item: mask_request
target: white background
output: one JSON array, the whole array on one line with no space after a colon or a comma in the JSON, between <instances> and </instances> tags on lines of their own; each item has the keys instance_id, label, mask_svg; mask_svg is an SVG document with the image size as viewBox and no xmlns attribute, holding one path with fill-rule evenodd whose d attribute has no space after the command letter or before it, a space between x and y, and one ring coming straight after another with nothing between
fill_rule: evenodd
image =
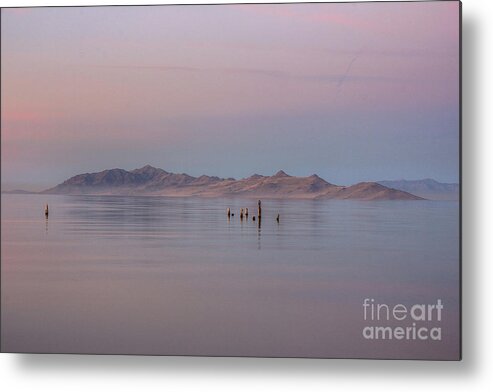
<instances>
[{"instance_id":1,"label":"white background","mask_svg":"<svg viewBox=\"0 0 493 392\"><path fill-rule=\"evenodd\" d=\"M493 60L493 2L489 0L463 0L463 265L463 362L451 362L278 359L165 357L38 355L0 354L0 386L5 391L90 391L107 390L128 391L157 389L164 390L216 391L225 390L258 390L307 391L327 389L354 391L394 390L403 391L433 390L464 391L485 391L493 386L493 303L493 262L490 245L493 241L493 179L490 172L493 168L492 80ZM8 1L0 0L0 6L120 4L162 4L174 1L132 1L76 0ZM176 0L175 3L194 3L199 1Z\"/></svg>"}]
</instances>

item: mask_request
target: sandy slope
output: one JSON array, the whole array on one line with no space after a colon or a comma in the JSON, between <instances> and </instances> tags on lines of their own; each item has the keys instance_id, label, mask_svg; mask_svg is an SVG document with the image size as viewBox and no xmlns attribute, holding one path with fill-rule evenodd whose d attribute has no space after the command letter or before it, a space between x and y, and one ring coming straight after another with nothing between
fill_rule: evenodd
<instances>
[{"instance_id":1,"label":"sandy slope","mask_svg":"<svg viewBox=\"0 0 493 392\"><path fill-rule=\"evenodd\" d=\"M300 177L290 176L281 171L272 176L263 176L256 174L240 180L206 176L194 177L184 174L177 174L149 166L130 171L120 169L113 169L95 173L89 173L77 175L43 193L55 194L130 195L225 197L238 196L252 198L326 199L388 200L420 200L421 198L410 193L390 188L374 182L365 182L346 187L332 184L326 181L315 174L307 177Z\"/></svg>"}]
</instances>

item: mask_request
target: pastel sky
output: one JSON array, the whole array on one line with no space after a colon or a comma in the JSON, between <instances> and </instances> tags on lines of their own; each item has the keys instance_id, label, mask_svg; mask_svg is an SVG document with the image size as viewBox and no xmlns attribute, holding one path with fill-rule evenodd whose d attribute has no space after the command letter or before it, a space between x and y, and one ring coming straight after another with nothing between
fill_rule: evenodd
<instances>
[{"instance_id":1,"label":"pastel sky","mask_svg":"<svg viewBox=\"0 0 493 392\"><path fill-rule=\"evenodd\" d=\"M446 182L458 182L459 158L459 2L443 2L184 6L158 6L1 9L1 160L2 188L44 189L76 174L118 167L131 169L149 164L171 171L241 178L255 173L272 174L281 169L296 176L316 173L333 183L348 184L369 180L434 178Z\"/></svg>"}]
</instances>

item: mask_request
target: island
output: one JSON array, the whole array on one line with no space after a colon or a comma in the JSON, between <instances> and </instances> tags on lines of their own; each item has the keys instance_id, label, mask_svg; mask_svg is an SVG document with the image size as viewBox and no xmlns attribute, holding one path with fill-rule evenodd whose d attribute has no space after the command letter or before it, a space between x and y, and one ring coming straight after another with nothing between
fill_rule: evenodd
<instances>
[{"instance_id":1,"label":"island","mask_svg":"<svg viewBox=\"0 0 493 392\"><path fill-rule=\"evenodd\" d=\"M129 171L116 168L93 173L78 174L68 179L62 183L40 193L47 194L86 195L166 196L171 197L230 197L290 199L319 199L390 200L425 200L422 197L374 182L362 182L349 186L345 186L332 184L315 174L306 177L292 176L281 170L271 176L255 174L243 179L225 178L205 175L194 177L184 173L177 174L147 165L141 168Z\"/></svg>"}]
</instances>

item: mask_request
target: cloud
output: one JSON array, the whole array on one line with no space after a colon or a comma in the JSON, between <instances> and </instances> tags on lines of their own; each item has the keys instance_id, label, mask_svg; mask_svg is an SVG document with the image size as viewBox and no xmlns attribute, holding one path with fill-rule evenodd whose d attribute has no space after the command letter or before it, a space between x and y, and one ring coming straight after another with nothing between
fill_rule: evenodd
<instances>
[{"instance_id":1,"label":"cloud","mask_svg":"<svg viewBox=\"0 0 493 392\"><path fill-rule=\"evenodd\" d=\"M344 74L342 75L337 84L338 89L340 90L344 82L347 78L355 61L357 60L358 56L359 55L357 55L353 57L349 63Z\"/></svg>"},{"instance_id":2,"label":"cloud","mask_svg":"<svg viewBox=\"0 0 493 392\"><path fill-rule=\"evenodd\" d=\"M305 4L281 4L277 5L267 4L241 4L236 8L249 12L272 17L288 19L293 22L310 23L318 23L325 24L329 23L353 29L367 31L380 32L381 28L377 23L373 23L368 19L355 14L349 14L346 12L333 12L336 7L322 8L322 13L320 8L311 7L307 8ZM351 8L346 6L346 9Z\"/></svg>"},{"instance_id":3,"label":"cloud","mask_svg":"<svg viewBox=\"0 0 493 392\"><path fill-rule=\"evenodd\" d=\"M240 75L255 76L272 79L285 80L296 80L309 82L334 84L339 88L346 82L361 83L365 82L404 83L417 83L416 79L400 77L393 77L377 75L350 75L351 68L360 55L356 55L351 60L343 73L313 74L307 74L293 73L277 70L257 68L226 67L222 68L193 67L174 65L103 65L98 67L128 70L141 70L179 72L190 72L206 74Z\"/></svg>"}]
</instances>

